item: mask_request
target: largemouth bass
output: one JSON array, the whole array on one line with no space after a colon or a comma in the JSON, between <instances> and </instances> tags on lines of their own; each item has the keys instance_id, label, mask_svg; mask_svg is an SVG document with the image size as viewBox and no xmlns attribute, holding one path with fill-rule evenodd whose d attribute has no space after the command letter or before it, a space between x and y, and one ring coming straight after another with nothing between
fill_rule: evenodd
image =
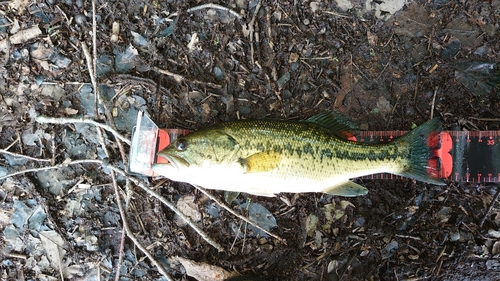
<instances>
[{"instance_id":1,"label":"largemouth bass","mask_svg":"<svg viewBox=\"0 0 500 281\"><path fill-rule=\"evenodd\" d=\"M357 196L367 194L368 190L350 179L362 176L379 173L391 173L442 186L445 181L431 176L429 161L433 149L427 146L426 141L428 135L441 130L441 124L438 118L433 119L390 143L384 144L369 144L350 141L344 133L351 129L337 120L334 113L324 112L305 121L243 120L226 122L193 132L176 140L158 154L167 159L170 163L152 165L155 172L172 180L194 184L210 189L242 192L264 196L273 196L277 193L284 192L300 193L305 192L319 192L343 196Z\"/></svg>"}]
</instances>

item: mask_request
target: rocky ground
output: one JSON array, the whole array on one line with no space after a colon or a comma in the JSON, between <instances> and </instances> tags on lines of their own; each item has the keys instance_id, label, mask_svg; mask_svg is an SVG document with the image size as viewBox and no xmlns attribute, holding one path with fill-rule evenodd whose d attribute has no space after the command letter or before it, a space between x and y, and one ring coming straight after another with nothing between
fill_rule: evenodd
<instances>
[{"instance_id":1,"label":"rocky ground","mask_svg":"<svg viewBox=\"0 0 500 281\"><path fill-rule=\"evenodd\" d=\"M276 199L240 194L228 207L255 220L261 216L276 238L252 228L191 185L126 173L130 139L138 110L145 110L159 127L196 129L226 120L256 118L305 119L319 112L334 110L353 120L362 130L408 130L438 115L447 130L500 130L500 44L499 39L500 1L363 1L265 1L239 0L215 1L209 7L198 1L95 1L95 14L90 0L36 1L13 0L0 3L0 216L1 280L58 279L109 280L118 276L122 280L223 280L189 276L183 263L190 261L217 266L214 272L253 274L268 280L496 280L500 274L500 209L497 184L448 182L446 186L435 186L406 179L390 180L356 180L371 191L366 197L344 198L321 194L280 194ZM148 190L155 190L194 221L220 248L212 246ZM89 123L81 123L81 117L114 127L125 139ZM223 200L223 192L211 191L214 196ZM129 234L125 236L124 221L129 222ZM58 118L44 123L40 116ZM96 87L100 94L96 107Z\"/></svg>"}]
</instances>

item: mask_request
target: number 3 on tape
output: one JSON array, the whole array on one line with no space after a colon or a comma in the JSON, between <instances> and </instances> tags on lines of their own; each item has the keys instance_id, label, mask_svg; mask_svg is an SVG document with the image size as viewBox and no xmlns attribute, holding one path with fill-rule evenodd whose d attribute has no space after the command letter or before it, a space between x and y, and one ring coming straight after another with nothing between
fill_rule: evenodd
<instances>
[{"instance_id":1,"label":"number 3 on tape","mask_svg":"<svg viewBox=\"0 0 500 281\"><path fill-rule=\"evenodd\" d=\"M427 137L427 146L432 149L431 154L428 160L428 166L427 170L428 174L435 178L446 178L450 176L452 172L453 166L453 160L451 152L453 146L453 142L451 137L449 133L445 132L438 132L432 133Z\"/></svg>"}]
</instances>

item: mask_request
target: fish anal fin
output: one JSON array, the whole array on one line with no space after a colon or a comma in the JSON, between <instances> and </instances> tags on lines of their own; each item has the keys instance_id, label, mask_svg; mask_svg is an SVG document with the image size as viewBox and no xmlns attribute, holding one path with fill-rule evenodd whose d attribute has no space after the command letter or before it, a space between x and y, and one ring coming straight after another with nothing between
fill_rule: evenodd
<instances>
[{"instance_id":1,"label":"fish anal fin","mask_svg":"<svg viewBox=\"0 0 500 281\"><path fill-rule=\"evenodd\" d=\"M354 182L349 180L350 181L343 182L337 185L324 189L323 192L332 195L349 197L353 197L365 195L368 193L368 190L364 187Z\"/></svg>"},{"instance_id":2,"label":"fish anal fin","mask_svg":"<svg viewBox=\"0 0 500 281\"><path fill-rule=\"evenodd\" d=\"M245 158L240 160L241 165L245 167L246 173L252 173L265 172L270 171L278 167L278 166L281 161L281 154L273 151L265 151L263 152L256 153Z\"/></svg>"}]
</instances>

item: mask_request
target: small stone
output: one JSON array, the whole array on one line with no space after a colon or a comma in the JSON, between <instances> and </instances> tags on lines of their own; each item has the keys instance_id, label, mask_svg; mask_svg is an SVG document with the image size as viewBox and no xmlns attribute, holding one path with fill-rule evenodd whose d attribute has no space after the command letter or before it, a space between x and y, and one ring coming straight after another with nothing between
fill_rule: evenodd
<instances>
[{"instance_id":1,"label":"small stone","mask_svg":"<svg viewBox=\"0 0 500 281\"><path fill-rule=\"evenodd\" d=\"M460 234L457 230L456 232L452 232L450 235L450 240L453 241L458 241L460 238Z\"/></svg>"},{"instance_id":2,"label":"small stone","mask_svg":"<svg viewBox=\"0 0 500 281\"><path fill-rule=\"evenodd\" d=\"M222 70L218 67L216 66L213 68L213 72L215 76L216 80L220 81L221 80L224 78L224 74Z\"/></svg>"},{"instance_id":3,"label":"small stone","mask_svg":"<svg viewBox=\"0 0 500 281\"><path fill-rule=\"evenodd\" d=\"M78 25L83 26L85 26L87 21L86 20L85 16L81 14L79 14L75 16L75 21Z\"/></svg>"},{"instance_id":4,"label":"small stone","mask_svg":"<svg viewBox=\"0 0 500 281\"><path fill-rule=\"evenodd\" d=\"M233 60L228 58L226 59L225 59L223 64L224 68L224 69L229 70L229 71L234 69L235 64Z\"/></svg>"},{"instance_id":5,"label":"small stone","mask_svg":"<svg viewBox=\"0 0 500 281\"><path fill-rule=\"evenodd\" d=\"M487 270L496 270L500 269L500 262L494 259L491 259L486 261L486 266Z\"/></svg>"}]
</instances>

